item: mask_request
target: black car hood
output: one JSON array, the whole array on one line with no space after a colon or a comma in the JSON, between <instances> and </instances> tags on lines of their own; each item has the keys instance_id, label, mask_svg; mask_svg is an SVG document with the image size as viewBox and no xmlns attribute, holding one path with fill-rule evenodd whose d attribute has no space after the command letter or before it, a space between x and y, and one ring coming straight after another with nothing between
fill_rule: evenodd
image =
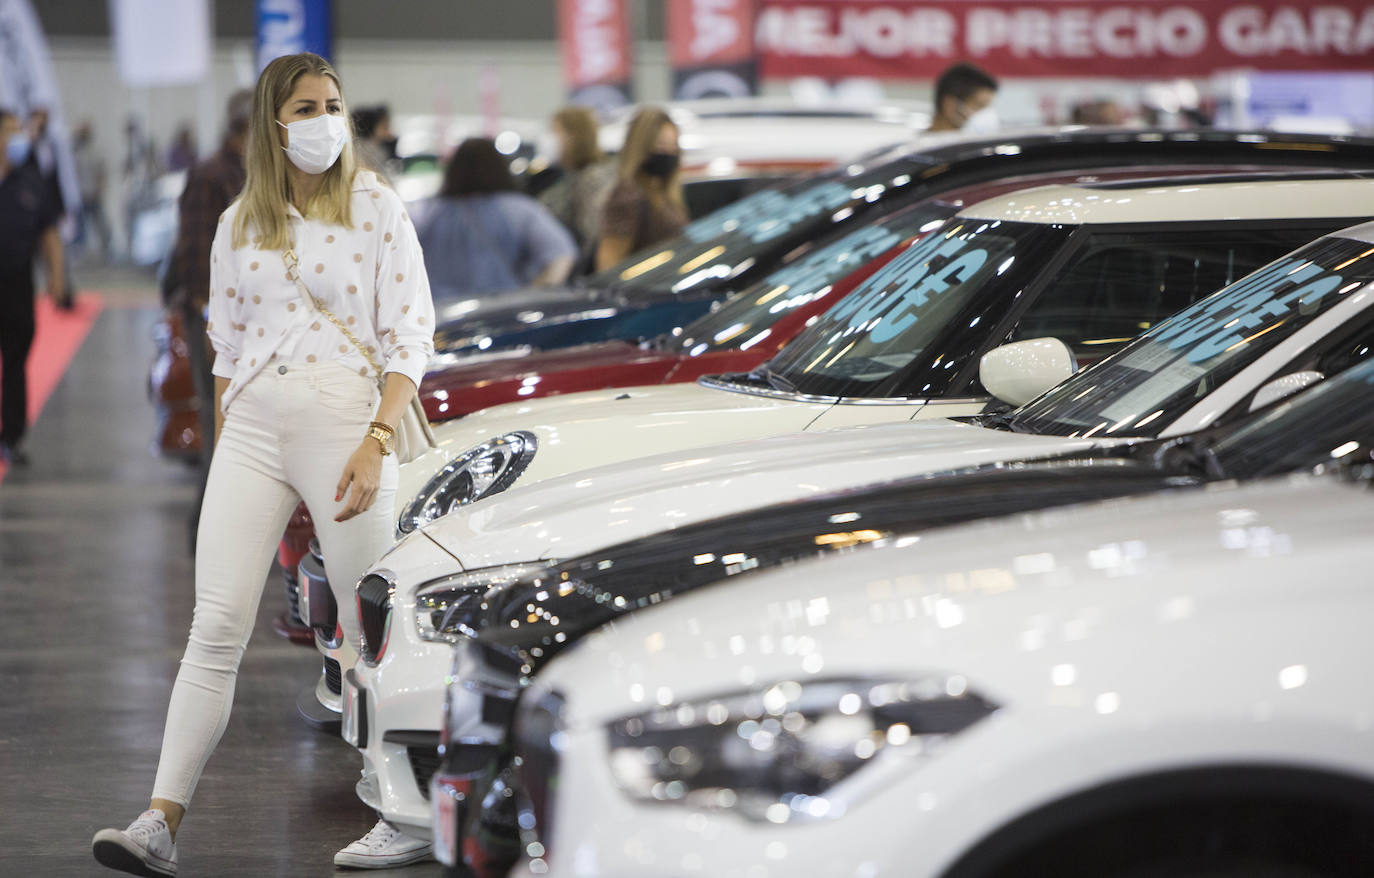
<instances>
[{"instance_id":1,"label":"black car hood","mask_svg":"<svg viewBox=\"0 0 1374 878\"><path fill-rule=\"evenodd\" d=\"M1199 479L1166 474L1149 464L1121 458L1068 459L938 474L804 501L782 504L668 531L553 565L536 581L520 582L486 598L486 609L476 639L536 667L583 634L615 618L731 576L981 518L1195 485Z\"/></svg>"}]
</instances>

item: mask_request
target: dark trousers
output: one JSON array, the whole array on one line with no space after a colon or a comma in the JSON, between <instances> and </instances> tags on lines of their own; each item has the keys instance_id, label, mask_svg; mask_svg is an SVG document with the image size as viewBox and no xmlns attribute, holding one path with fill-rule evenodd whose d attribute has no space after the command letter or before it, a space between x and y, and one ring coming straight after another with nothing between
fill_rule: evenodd
<instances>
[{"instance_id":1,"label":"dark trousers","mask_svg":"<svg viewBox=\"0 0 1374 878\"><path fill-rule=\"evenodd\" d=\"M17 446L26 432L28 403L27 382L27 361L35 334L34 297L32 289L17 289L0 282L0 368L3 372L3 378L0 382L0 442L10 446Z\"/></svg>"},{"instance_id":2,"label":"dark trousers","mask_svg":"<svg viewBox=\"0 0 1374 878\"><path fill-rule=\"evenodd\" d=\"M192 379L199 405L201 448L199 465L200 485L198 497L193 509L189 525L192 553L194 553L201 507L205 492L214 445L215 428L214 393L214 377L212 371L212 351L206 331L206 322L203 311L188 306L182 309L183 325Z\"/></svg>"}]
</instances>

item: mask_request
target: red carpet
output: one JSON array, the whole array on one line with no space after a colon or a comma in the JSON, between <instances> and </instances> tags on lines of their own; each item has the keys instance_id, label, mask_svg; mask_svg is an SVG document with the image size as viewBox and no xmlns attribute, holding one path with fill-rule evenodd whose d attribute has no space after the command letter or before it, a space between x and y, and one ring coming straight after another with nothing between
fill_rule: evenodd
<instances>
[{"instance_id":1,"label":"red carpet","mask_svg":"<svg viewBox=\"0 0 1374 878\"><path fill-rule=\"evenodd\" d=\"M28 363L29 407L29 424L35 424L46 401L58 385L68 366L90 330L103 307L103 299L94 293L81 293L76 296L75 307L70 311L63 311L55 307L45 295L36 301L36 333ZM7 470L6 464L0 461L0 483L4 480Z\"/></svg>"}]
</instances>

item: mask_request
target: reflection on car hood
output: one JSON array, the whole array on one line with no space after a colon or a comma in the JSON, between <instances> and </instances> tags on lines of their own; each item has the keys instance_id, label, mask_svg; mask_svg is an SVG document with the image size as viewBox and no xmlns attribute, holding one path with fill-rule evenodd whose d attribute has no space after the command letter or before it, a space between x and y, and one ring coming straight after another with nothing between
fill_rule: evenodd
<instances>
[{"instance_id":1,"label":"reflection on car hood","mask_svg":"<svg viewBox=\"0 0 1374 878\"><path fill-rule=\"evenodd\" d=\"M695 448L685 453L667 453L585 470L512 489L429 525L428 533L469 568L552 557L565 558L653 533L760 506L923 473L1069 452L1107 443L1091 440L1038 436L987 429L952 421L930 421L779 435L771 438Z\"/></svg>"},{"instance_id":2,"label":"reflection on car hood","mask_svg":"<svg viewBox=\"0 0 1374 878\"><path fill-rule=\"evenodd\" d=\"M934 528L995 516L1198 484L1196 479L1178 479L1129 461L1072 459L1025 465L1011 465L912 478L859 491L846 491L757 509L639 538L564 561L541 577L511 585L486 597L487 612L477 637L537 667L593 629L616 618L742 574L868 545L875 547L901 542Z\"/></svg>"},{"instance_id":3,"label":"reflection on car hood","mask_svg":"<svg viewBox=\"0 0 1374 878\"><path fill-rule=\"evenodd\" d=\"M1222 642L1244 651L1254 643L1253 631L1291 631L1294 613L1334 606L1332 619L1341 616L1341 596L1366 595L1369 589L1353 574L1374 562L1369 492L1326 478L1286 477L1246 486L1129 499L1022 515L935 532L912 544L815 561L741 578L723 587L706 589L599 630L538 676L533 695L552 687L575 693L569 725L598 722L648 707L631 694L645 690L670 703L739 690L742 678L764 684L779 680L946 670L959 673L996 701L1005 693L1048 693L1052 667L1071 659L1079 678L1058 691L1091 704L1099 692L1125 692L1128 684L1159 690L1158 670L1140 652L1164 645L1200 659L1195 670L1228 669L1258 684L1267 700L1277 696L1273 673L1309 657L1286 649L1282 657L1271 654L1258 675L1247 658L1214 647Z\"/></svg>"},{"instance_id":4,"label":"reflection on car hood","mask_svg":"<svg viewBox=\"0 0 1374 878\"><path fill-rule=\"evenodd\" d=\"M591 288L555 287L529 287L515 290L436 302L436 335L470 334L486 327L496 328L511 325L523 328L536 321L532 317L536 312L548 317L580 311L603 301L602 292Z\"/></svg>"}]
</instances>

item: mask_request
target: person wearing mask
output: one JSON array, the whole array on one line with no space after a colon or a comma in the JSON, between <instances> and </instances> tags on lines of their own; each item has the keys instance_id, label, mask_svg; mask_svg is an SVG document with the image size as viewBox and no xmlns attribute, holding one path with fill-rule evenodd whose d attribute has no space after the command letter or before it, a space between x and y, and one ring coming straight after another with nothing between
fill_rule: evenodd
<instances>
[{"instance_id":1,"label":"person wearing mask","mask_svg":"<svg viewBox=\"0 0 1374 878\"><path fill-rule=\"evenodd\" d=\"M602 213L595 265L597 272L616 265L634 252L676 235L688 221L680 178L680 152L677 127L663 109L647 107L638 111L631 121L618 161L617 180L607 197Z\"/></svg>"},{"instance_id":2,"label":"person wearing mask","mask_svg":"<svg viewBox=\"0 0 1374 878\"><path fill-rule=\"evenodd\" d=\"M436 303L535 285L550 285L565 282L576 256L576 246L569 232L536 200L517 191L506 159L488 138L470 138L461 143L448 163L439 197L420 229L419 236Z\"/></svg>"},{"instance_id":3,"label":"person wearing mask","mask_svg":"<svg viewBox=\"0 0 1374 878\"><path fill-rule=\"evenodd\" d=\"M392 518L398 471L390 443L432 354L433 311L419 247L402 201L371 172L355 170L349 121L338 74L324 58L303 53L278 57L265 67L255 88L246 156L247 176L243 192L221 217L210 252L208 332L216 354L217 437L200 520L195 569L195 606L189 641L172 691L150 806L124 830L102 829L92 837L92 851L98 863L133 874L171 876L177 872L175 837L207 761L227 725L238 669L279 538L297 502L303 499L311 510L339 607L352 606L354 582L392 543ZM358 643L356 615L339 613L344 636ZM428 845L406 852L414 860L428 855Z\"/></svg>"},{"instance_id":4,"label":"person wearing mask","mask_svg":"<svg viewBox=\"0 0 1374 878\"><path fill-rule=\"evenodd\" d=\"M395 164L396 138L392 135L389 108L385 105L358 109L353 116L356 138L354 146L359 166L374 171L387 185L392 185L391 174Z\"/></svg>"},{"instance_id":5,"label":"person wearing mask","mask_svg":"<svg viewBox=\"0 0 1374 878\"><path fill-rule=\"evenodd\" d=\"M569 106L561 109L553 116L551 127L559 146L558 163L563 173L563 178L539 195L539 200L572 232L580 248L594 248L598 233L604 201L616 178L615 163L605 158L598 143L598 125L594 113L587 107Z\"/></svg>"},{"instance_id":6,"label":"person wearing mask","mask_svg":"<svg viewBox=\"0 0 1374 878\"><path fill-rule=\"evenodd\" d=\"M1000 126L992 103L999 87L997 80L981 69L968 63L958 63L943 71L935 83L935 112L929 132L962 131L969 133L992 133Z\"/></svg>"},{"instance_id":7,"label":"person wearing mask","mask_svg":"<svg viewBox=\"0 0 1374 878\"><path fill-rule=\"evenodd\" d=\"M27 429L27 361L35 334L35 296L33 270L36 255L41 253L47 270L48 290L55 302L61 303L64 286L63 244L58 229L62 209L30 156L32 142L15 113L0 108L0 460L11 465L26 465L29 459L20 446Z\"/></svg>"},{"instance_id":8,"label":"person wearing mask","mask_svg":"<svg viewBox=\"0 0 1374 878\"><path fill-rule=\"evenodd\" d=\"M190 170L179 203L179 228L171 259L163 283L167 305L179 313L182 319L193 384L199 404L201 445L201 497L208 477L215 428L215 395L211 352L206 330L205 311L209 301L211 262L210 254L220 217L242 190L246 177L244 159L252 108L253 93L245 89L232 94L228 102L224 137L217 152ZM192 548L198 526L200 504L196 503L190 523Z\"/></svg>"}]
</instances>

